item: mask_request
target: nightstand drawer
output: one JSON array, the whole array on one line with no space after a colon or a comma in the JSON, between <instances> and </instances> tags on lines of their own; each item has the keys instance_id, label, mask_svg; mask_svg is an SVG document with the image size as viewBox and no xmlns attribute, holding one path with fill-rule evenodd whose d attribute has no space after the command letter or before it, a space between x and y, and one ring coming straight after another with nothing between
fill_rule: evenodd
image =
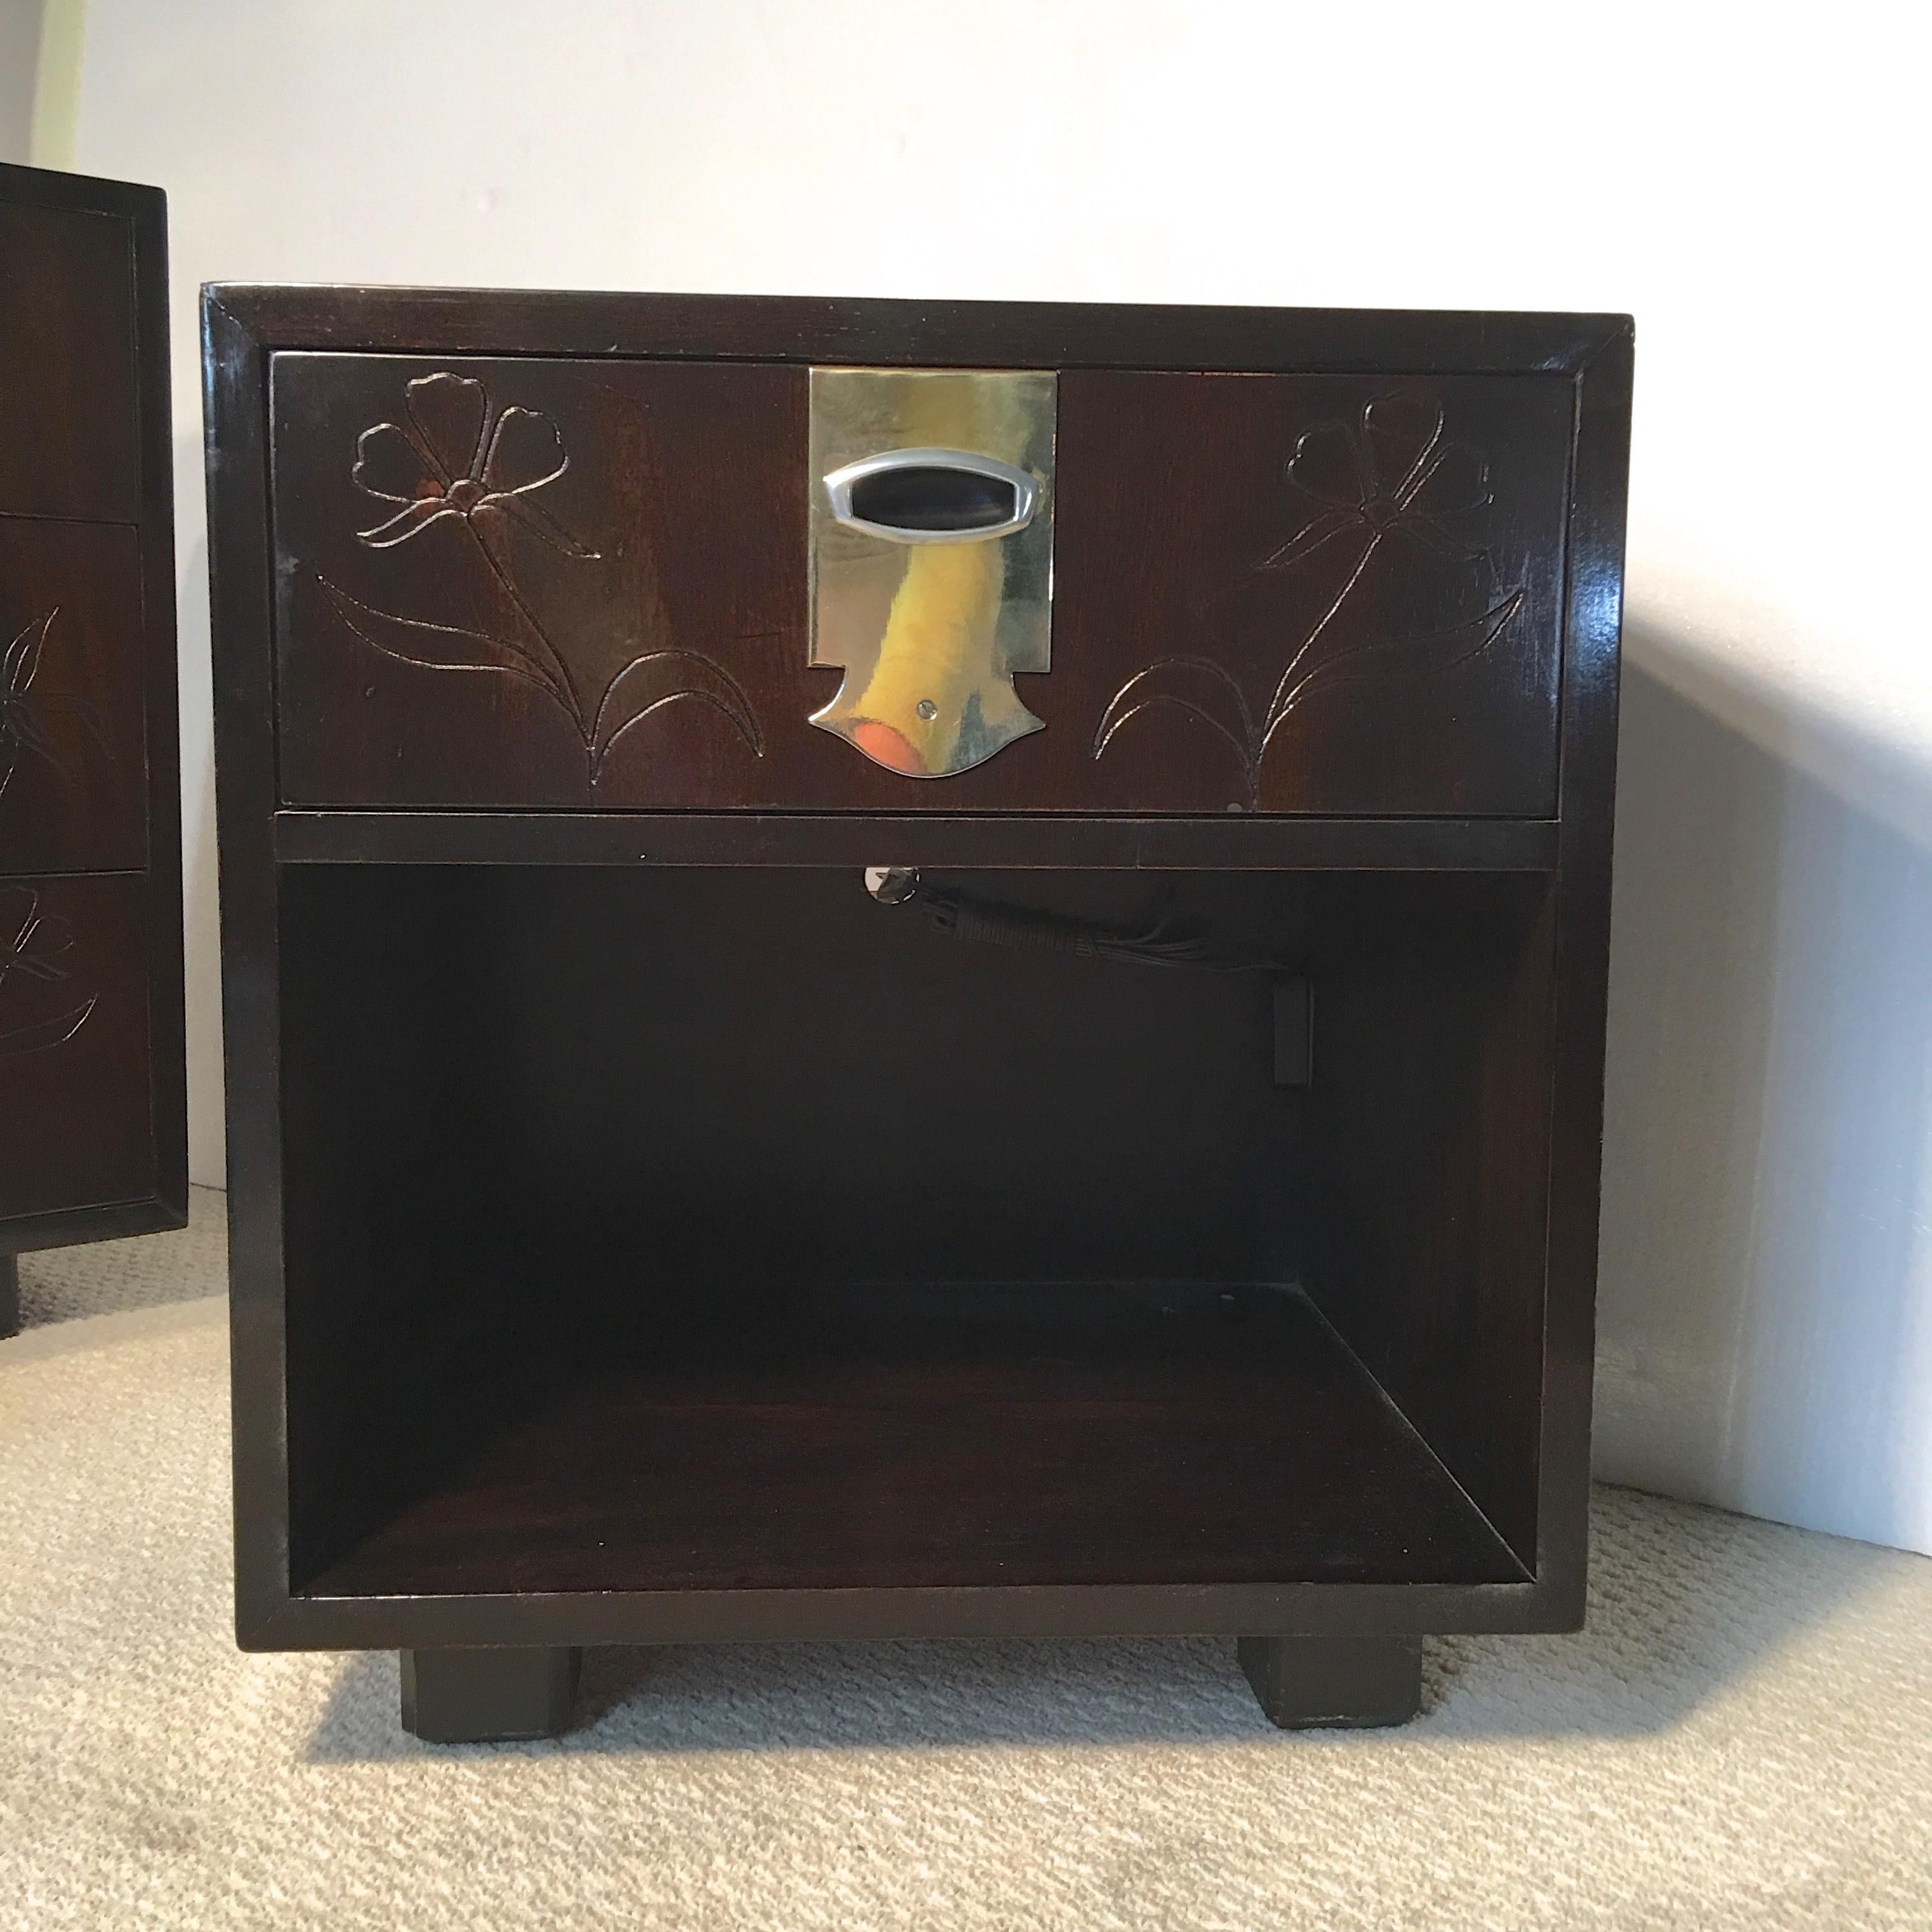
<instances>
[{"instance_id":1,"label":"nightstand drawer","mask_svg":"<svg viewBox=\"0 0 1932 1932\"><path fill-rule=\"evenodd\" d=\"M865 667L820 633L830 548L811 520L829 521L814 374L805 363L299 353L272 358L271 468L276 555L278 766L284 802L312 806L1484 815L1548 817L1555 809L1564 532L1574 388L1565 375L1209 374L1066 368L996 377L1024 390L1034 440L1000 441L1000 401L974 400L959 371L872 376L884 393L919 392L873 439L900 466L858 500L908 524L877 543ZM1012 645L999 604L1000 542L1030 518L1031 627ZM852 512L849 483L839 540L863 548L880 529Z\"/></svg>"},{"instance_id":2,"label":"nightstand drawer","mask_svg":"<svg viewBox=\"0 0 1932 1932\"><path fill-rule=\"evenodd\" d=\"M0 514L0 874L138 869L148 862L146 704L143 681L132 671L142 663L145 616L140 532L130 525Z\"/></svg>"},{"instance_id":3,"label":"nightstand drawer","mask_svg":"<svg viewBox=\"0 0 1932 1932\"><path fill-rule=\"evenodd\" d=\"M142 876L138 873L0 878L0 942L10 948L0 988L0 1220L13 1221L145 1201L158 1186L157 1079L152 1064L151 942Z\"/></svg>"}]
</instances>

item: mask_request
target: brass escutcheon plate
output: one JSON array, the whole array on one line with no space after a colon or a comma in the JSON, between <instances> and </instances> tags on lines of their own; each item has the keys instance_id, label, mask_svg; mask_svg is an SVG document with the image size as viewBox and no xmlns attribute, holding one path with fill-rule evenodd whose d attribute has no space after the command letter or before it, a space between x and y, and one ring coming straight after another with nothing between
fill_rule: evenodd
<instances>
[{"instance_id":1,"label":"brass escutcheon plate","mask_svg":"<svg viewBox=\"0 0 1932 1932\"><path fill-rule=\"evenodd\" d=\"M1056 377L1052 372L814 368L810 373L811 663L844 668L839 692L809 722L844 738L874 763L910 778L939 778L968 770L1044 724L1021 701L1012 676L1049 669Z\"/></svg>"}]
</instances>

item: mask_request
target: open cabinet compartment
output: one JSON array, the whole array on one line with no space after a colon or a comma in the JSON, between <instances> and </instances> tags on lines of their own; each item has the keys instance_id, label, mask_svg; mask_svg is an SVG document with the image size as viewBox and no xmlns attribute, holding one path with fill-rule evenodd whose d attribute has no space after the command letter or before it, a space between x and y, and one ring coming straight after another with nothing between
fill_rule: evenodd
<instances>
[{"instance_id":1,"label":"open cabinet compartment","mask_svg":"<svg viewBox=\"0 0 1932 1932\"><path fill-rule=\"evenodd\" d=\"M1146 1582L1519 1583L1534 1575L1546 1172L1552 883L1543 874L960 871L944 884L1124 928L1157 912L1309 975L1316 1012L1311 1084L1277 1084L1271 975L1128 964L961 941L868 898L852 868L394 866L304 865L284 874L280 910L290 1588L350 1598L586 1591Z\"/></svg>"}]
</instances>

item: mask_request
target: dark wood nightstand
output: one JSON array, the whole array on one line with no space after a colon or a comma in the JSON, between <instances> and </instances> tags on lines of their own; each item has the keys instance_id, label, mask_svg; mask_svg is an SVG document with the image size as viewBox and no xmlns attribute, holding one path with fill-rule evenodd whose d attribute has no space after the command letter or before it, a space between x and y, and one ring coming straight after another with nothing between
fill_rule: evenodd
<instances>
[{"instance_id":1,"label":"dark wood nightstand","mask_svg":"<svg viewBox=\"0 0 1932 1932\"><path fill-rule=\"evenodd\" d=\"M239 1634L248 1647L401 1649L406 1722L424 1738L530 1735L565 1723L578 1646L736 1638L1227 1632L1270 1714L1283 1724L1396 1722L1416 1708L1423 1633L1574 1628L1582 1615L1630 328L1625 319L215 286L205 304L231 1154Z\"/></svg>"},{"instance_id":2,"label":"dark wood nightstand","mask_svg":"<svg viewBox=\"0 0 1932 1932\"><path fill-rule=\"evenodd\" d=\"M16 1327L19 1252L183 1226L188 1206L182 894L165 196L155 188L0 164L0 1335Z\"/></svg>"}]
</instances>

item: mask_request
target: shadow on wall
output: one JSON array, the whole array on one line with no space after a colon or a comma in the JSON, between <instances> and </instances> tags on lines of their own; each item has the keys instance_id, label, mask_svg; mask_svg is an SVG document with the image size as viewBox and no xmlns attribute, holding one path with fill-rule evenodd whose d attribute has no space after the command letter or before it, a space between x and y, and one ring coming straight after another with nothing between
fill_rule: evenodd
<instances>
[{"instance_id":1,"label":"shadow on wall","mask_svg":"<svg viewBox=\"0 0 1932 1932\"><path fill-rule=\"evenodd\" d=\"M205 534L198 533L182 545L184 554L178 569L178 618L180 645L180 697L188 1131L190 1176L199 1185L225 1186L226 1174L218 866L212 744L212 699L208 545ZM176 456L178 500L200 487L200 445L178 441Z\"/></svg>"},{"instance_id":2,"label":"shadow on wall","mask_svg":"<svg viewBox=\"0 0 1932 1932\"><path fill-rule=\"evenodd\" d=\"M1604 1478L1876 1541L1932 1550L1932 773L1907 772L1885 814L1853 802L1888 758L1883 748L1821 737L1816 721L1713 676L1706 661L1640 622L1626 631L1612 952L1598 1357L1598 1472Z\"/></svg>"}]
</instances>

